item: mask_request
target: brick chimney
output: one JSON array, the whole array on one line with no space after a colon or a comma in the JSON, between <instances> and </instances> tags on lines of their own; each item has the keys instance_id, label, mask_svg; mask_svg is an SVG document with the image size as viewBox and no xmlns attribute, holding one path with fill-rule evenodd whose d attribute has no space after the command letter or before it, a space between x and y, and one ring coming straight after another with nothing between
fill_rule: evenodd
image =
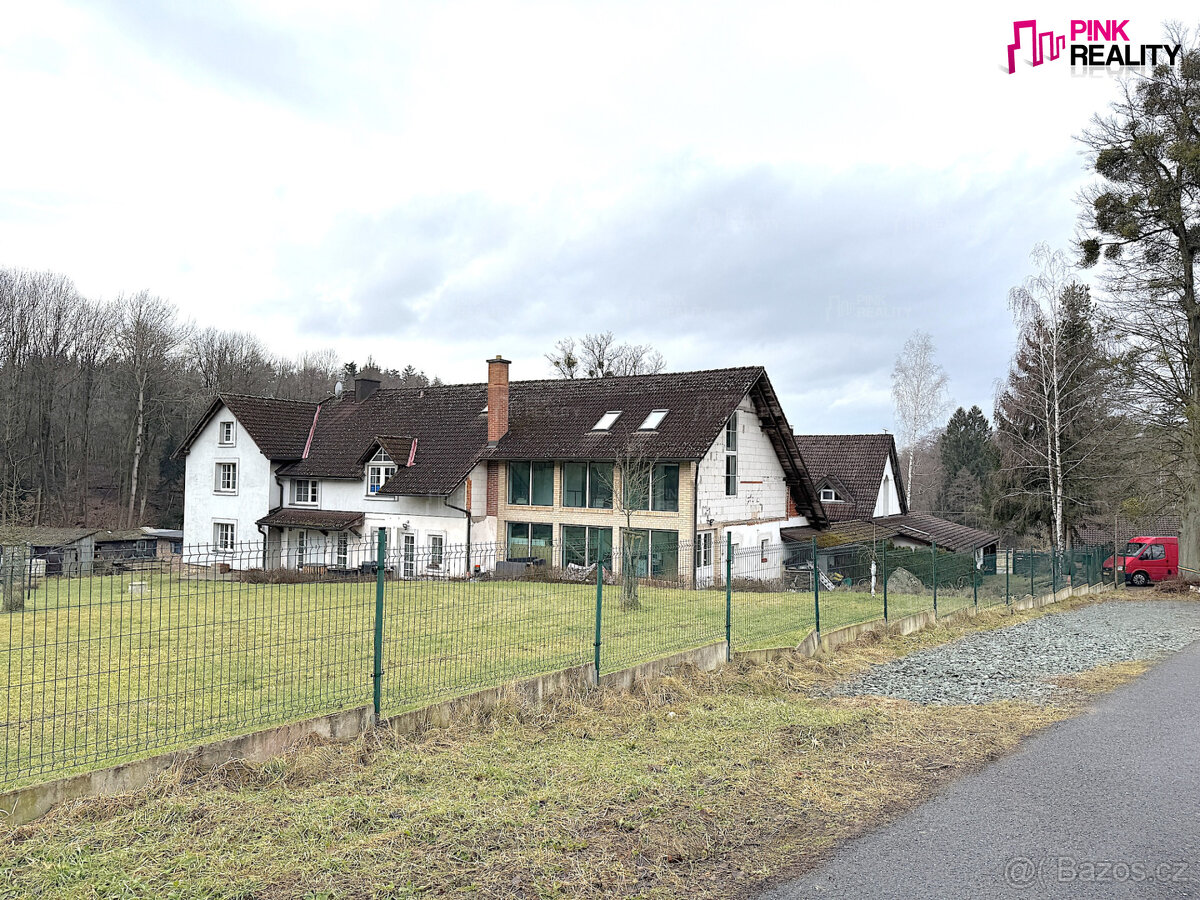
<instances>
[{"instance_id":1,"label":"brick chimney","mask_svg":"<svg viewBox=\"0 0 1200 900\"><path fill-rule=\"evenodd\" d=\"M381 385L381 381L376 379L366 378L357 378L354 380L355 402L361 403L370 397Z\"/></svg>"},{"instance_id":2,"label":"brick chimney","mask_svg":"<svg viewBox=\"0 0 1200 900\"><path fill-rule=\"evenodd\" d=\"M493 359L488 360L487 402L488 406L488 443L493 446L507 433L509 422L509 361L498 355Z\"/></svg>"}]
</instances>

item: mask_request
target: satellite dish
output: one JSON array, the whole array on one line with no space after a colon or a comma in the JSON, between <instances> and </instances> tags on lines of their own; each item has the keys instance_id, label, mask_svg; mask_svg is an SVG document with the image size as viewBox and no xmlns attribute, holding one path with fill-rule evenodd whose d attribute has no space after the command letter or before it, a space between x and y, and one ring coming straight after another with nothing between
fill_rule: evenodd
<instances>
[{"instance_id":1,"label":"satellite dish","mask_svg":"<svg viewBox=\"0 0 1200 900\"><path fill-rule=\"evenodd\" d=\"M342 398L344 391L344 385L342 381L338 380L335 385L335 396L338 398Z\"/></svg>"}]
</instances>

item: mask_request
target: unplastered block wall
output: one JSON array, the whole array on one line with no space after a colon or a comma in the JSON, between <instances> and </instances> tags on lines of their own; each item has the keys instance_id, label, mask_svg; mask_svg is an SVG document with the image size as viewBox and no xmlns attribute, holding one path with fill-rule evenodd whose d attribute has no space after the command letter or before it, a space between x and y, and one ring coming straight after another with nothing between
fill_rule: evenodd
<instances>
[{"instance_id":1,"label":"unplastered block wall","mask_svg":"<svg viewBox=\"0 0 1200 900\"><path fill-rule=\"evenodd\" d=\"M497 483L499 497L495 539L502 543L507 540L507 522L549 523L554 525L554 539L556 547L561 544L561 525L587 525L613 528L614 553L620 553L620 529L626 527L626 516L617 509L602 509L563 507L563 467L561 463L555 463L554 482L554 507L514 505L508 503L508 467L506 461L499 464ZM637 511L632 514L629 524L632 528L677 531L680 543L690 545L693 538L693 525L695 466L692 462L680 461L678 511ZM619 471L615 477L615 492L621 491Z\"/></svg>"},{"instance_id":2,"label":"unplastered block wall","mask_svg":"<svg viewBox=\"0 0 1200 900\"><path fill-rule=\"evenodd\" d=\"M213 544L215 521L234 523L238 553L228 556L202 551L189 561L204 564L224 561L235 567L259 565L261 561L255 561L254 553L261 550L262 536L255 523L270 511L274 484L273 466L238 422L235 426L234 446L218 446L218 423L235 419L230 411L223 405L192 444L185 462L184 544L189 550ZM238 466L238 484L236 494L215 493L215 467L218 462L236 462Z\"/></svg>"},{"instance_id":3,"label":"unplastered block wall","mask_svg":"<svg viewBox=\"0 0 1200 900\"><path fill-rule=\"evenodd\" d=\"M702 524L711 518L719 527L722 523L747 523L768 520L784 520L787 515L787 487L782 469L775 451L761 425L752 401L747 395L738 406L738 496L727 496L725 482L726 460L726 437L723 430L700 463L700 475L698 489L698 517Z\"/></svg>"}]
</instances>

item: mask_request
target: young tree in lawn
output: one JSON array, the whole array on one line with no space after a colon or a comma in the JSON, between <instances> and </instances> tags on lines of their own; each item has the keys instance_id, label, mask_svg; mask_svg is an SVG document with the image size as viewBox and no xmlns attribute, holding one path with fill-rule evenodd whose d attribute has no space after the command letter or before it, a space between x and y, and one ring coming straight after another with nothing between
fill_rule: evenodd
<instances>
[{"instance_id":1,"label":"young tree in lawn","mask_svg":"<svg viewBox=\"0 0 1200 900\"><path fill-rule=\"evenodd\" d=\"M1166 464L1162 473L1172 481L1181 512L1180 568L1194 579L1200 567L1200 306L1196 286L1197 258L1200 254L1200 41L1195 34L1173 25L1167 41L1183 45L1177 66L1157 65L1151 73L1120 82L1118 97L1107 115L1097 116L1081 138L1099 181L1081 194L1081 248L1085 267L1104 261L1102 276L1110 297L1104 309L1136 360L1128 369L1132 384L1124 402L1135 409L1145 427L1157 436Z\"/></svg>"},{"instance_id":2,"label":"young tree in lawn","mask_svg":"<svg viewBox=\"0 0 1200 900\"><path fill-rule=\"evenodd\" d=\"M936 362L934 344L929 333L917 330L910 336L896 360L892 375L892 392L898 436L907 460L905 483L911 492L914 474L914 461L918 445L927 438L950 406L947 394L948 378L942 366Z\"/></svg>"}]
</instances>

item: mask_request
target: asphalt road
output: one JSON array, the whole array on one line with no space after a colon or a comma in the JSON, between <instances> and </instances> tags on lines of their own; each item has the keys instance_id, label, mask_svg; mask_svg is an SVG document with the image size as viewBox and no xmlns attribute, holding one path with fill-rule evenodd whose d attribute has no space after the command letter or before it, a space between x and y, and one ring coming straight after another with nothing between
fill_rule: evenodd
<instances>
[{"instance_id":1,"label":"asphalt road","mask_svg":"<svg viewBox=\"0 0 1200 900\"><path fill-rule=\"evenodd\" d=\"M816 870L765 892L759 900L791 900L795 898L1080 898L1200 898L1200 645L1199 641L1098 702L1090 712L1033 736L1014 754L952 784L943 793L891 824L845 845Z\"/></svg>"}]
</instances>

